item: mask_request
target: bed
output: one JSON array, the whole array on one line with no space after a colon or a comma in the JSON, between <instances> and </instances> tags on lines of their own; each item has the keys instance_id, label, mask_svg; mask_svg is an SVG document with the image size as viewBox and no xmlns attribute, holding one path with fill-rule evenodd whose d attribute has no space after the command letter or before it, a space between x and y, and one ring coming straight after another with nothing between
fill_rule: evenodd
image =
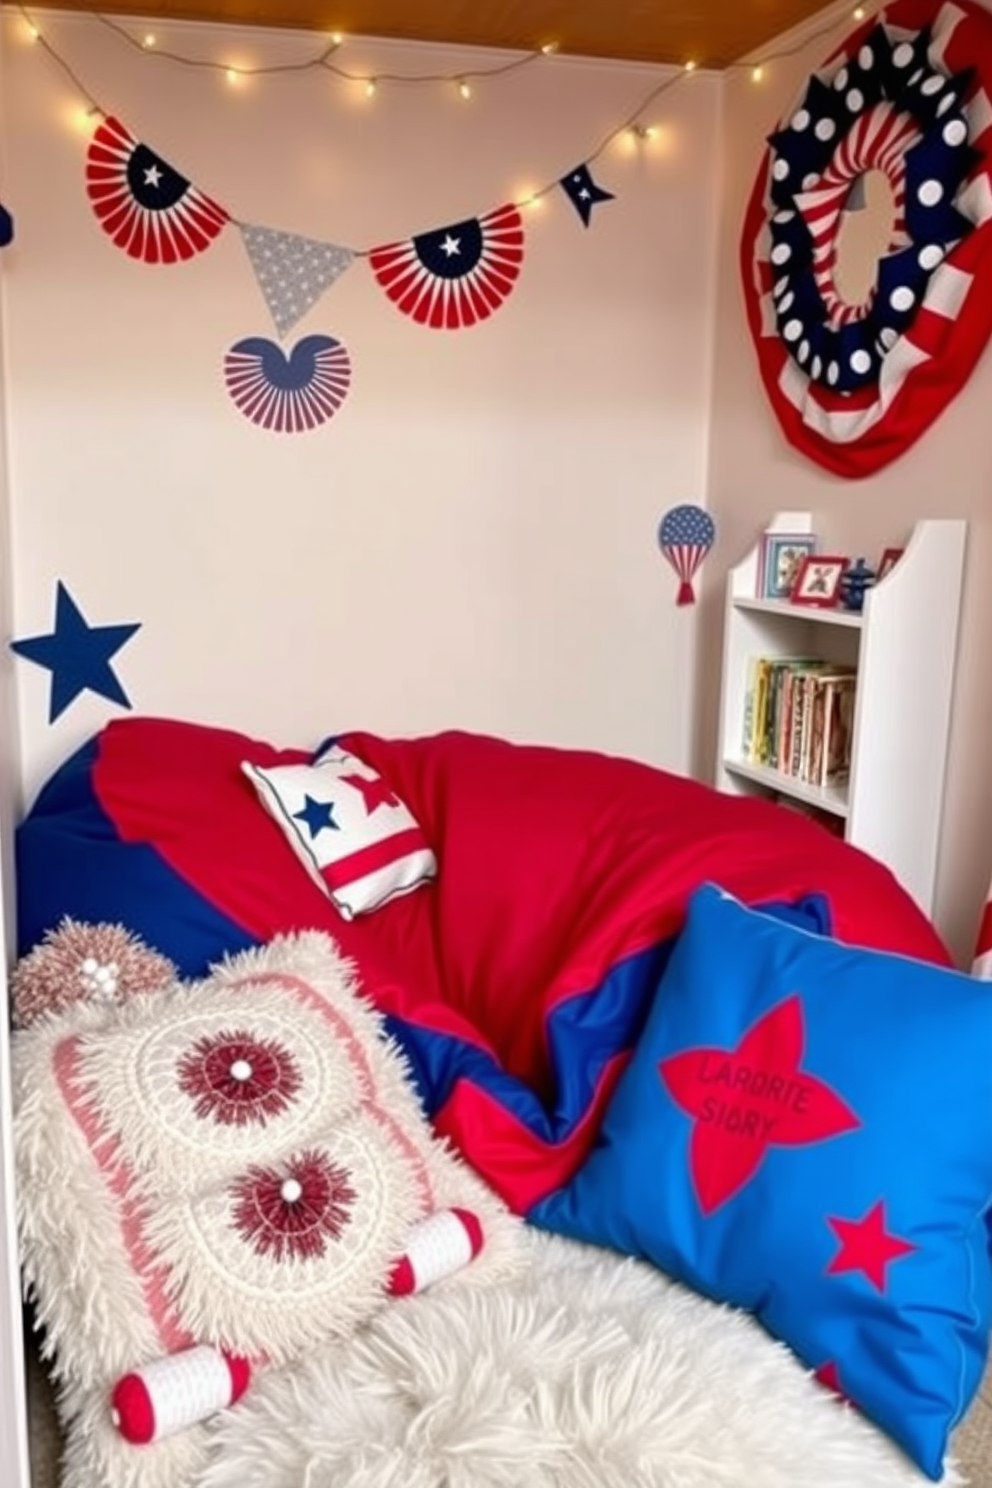
<instances>
[{"instance_id":1,"label":"bed","mask_svg":"<svg viewBox=\"0 0 992 1488\"><path fill-rule=\"evenodd\" d=\"M992 1099L992 1015L971 979L954 972L937 934L887 870L799 815L616 758L455 733L403 741L354 731L296 750L185 721L131 718L112 723L53 774L18 833L19 951L26 961L63 925L117 924L176 968L173 983L125 998L67 998L18 1035L22 1249L71 1439L64 1482L78 1488L98 1471L122 1488L408 1482L613 1488L612 1483L880 1485L960 1480L947 1446L981 1385L992 1305L986 1218L992 1175L979 1115ZM250 983L251 1035L255 1066L295 1006L263 1001L304 946L311 1022L329 963L378 1022L361 1036L395 1051L403 1138L439 1168L433 1207L480 1214L490 1244L415 1295L369 1305L325 1334L305 1315L277 1336L240 1336L236 1299L226 1311L186 1268L162 1305L198 1322L174 1335L136 1330L102 1366L75 1375L67 1354L104 1306L99 1269L65 1306L52 1277L73 1231L37 1194L68 1183L81 1213L91 1204L90 1170L104 1186L89 1242L95 1255L127 1195L148 1223L174 1264L172 1196L203 1213L197 1167L173 1150L179 1115L129 1129L123 1048L167 1047L179 1024L231 1017L221 999ZM151 1447L122 1446L106 1418L113 1373L169 1356L168 1338L248 1354L259 1366L241 1402ZM318 1041L300 1022L289 1091L294 1097ZM379 1241L382 1261L425 1210L407 1206ZM247 1161L232 1117L224 1161ZM334 1003L340 1027L363 1018ZM154 1068L186 1069L173 1053ZM124 1181L105 1156L129 1163Z\"/></svg>"}]
</instances>

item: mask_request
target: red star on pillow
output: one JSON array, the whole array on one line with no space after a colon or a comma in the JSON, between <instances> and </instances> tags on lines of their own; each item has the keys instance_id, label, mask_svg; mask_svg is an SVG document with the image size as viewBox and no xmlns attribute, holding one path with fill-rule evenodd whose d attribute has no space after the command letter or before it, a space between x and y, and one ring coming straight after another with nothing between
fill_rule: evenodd
<instances>
[{"instance_id":1,"label":"red star on pillow","mask_svg":"<svg viewBox=\"0 0 992 1488\"><path fill-rule=\"evenodd\" d=\"M841 1247L827 1267L827 1274L836 1274L861 1270L881 1294L887 1287L887 1267L892 1262L916 1250L918 1247L886 1231L884 1201L879 1200L860 1222L828 1216L828 1223L841 1242Z\"/></svg>"},{"instance_id":2,"label":"red star on pillow","mask_svg":"<svg viewBox=\"0 0 992 1488\"><path fill-rule=\"evenodd\" d=\"M341 781L357 790L364 798L367 816L371 816L378 807L384 805L394 807L400 804L399 799L382 778L377 776L372 778L357 774L341 775Z\"/></svg>"},{"instance_id":3,"label":"red star on pillow","mask_svg":"<svg viewBox=\"0 0 992 1488\"><path fill-rule=\"evenodd\" d=\"M703 1213L709 1214L728 1200L754 1176L769 1147L810 1145L857 1128L860 1120L828 1085L799 1069L804 1050L805 1028L801 999L792 995L759 1019L744 1035L736 1051L702 1047L660 1061L659 1075L675 1102L696 1121L690 1143L690 1163L694 1187Z\"/></svg>"}]
</instances>

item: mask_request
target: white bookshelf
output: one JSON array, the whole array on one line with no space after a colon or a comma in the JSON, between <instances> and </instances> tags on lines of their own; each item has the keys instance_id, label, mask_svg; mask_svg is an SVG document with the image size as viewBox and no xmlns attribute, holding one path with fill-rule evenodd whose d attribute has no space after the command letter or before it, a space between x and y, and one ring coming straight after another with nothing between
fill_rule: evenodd
<instances>
[{"instance_id":1,"label":"white bookshelf","mask_svg":"<svg viewBox=\"0 0 992 1488\"><path fill-rule=\"evenodd\" d=\"M729 793L780 796L825 810L843 821L845 839L886 864L927 914L932 914L943 800L967 522L941 519L918 522L900 560L887 577L867 592L863 611L823 610L757 598L760 543L727 576L716 785ZM850 775L847 783L819 788L776 769L745 760L742 735L750 663L755 657L782 658L794 656L814 657L857 668ZM814 530L810 513L780 512L767 530L798 533Z\"/></svg>"}]
</instances>

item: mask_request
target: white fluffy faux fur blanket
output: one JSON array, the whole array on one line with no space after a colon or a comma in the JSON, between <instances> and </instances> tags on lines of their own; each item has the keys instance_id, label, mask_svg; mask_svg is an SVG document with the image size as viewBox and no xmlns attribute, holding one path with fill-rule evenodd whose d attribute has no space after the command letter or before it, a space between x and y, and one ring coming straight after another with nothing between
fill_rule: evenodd
<instances>
[{"instance_id":1,"label":"white fluffy faux fur blanket","mask_svg":"<svg viewBox=\"0 0 992 1488\"><path fill-rule=\"evenodd\" d=\"M198 1488L920 1488L926 1481L887 1439L810 1377L785 1347L773 1342L745 1316L706 1302L642 1264L531 1231L527 1272L501 1287L471 1292L440 1288L386 1310L356 1337L315 1353L303 1366L262 1378L241 1405L218 1421L211 1465L198 1480ZM945 1485L963 1481L949 1469Z\"/></svg>"}]
</instances>

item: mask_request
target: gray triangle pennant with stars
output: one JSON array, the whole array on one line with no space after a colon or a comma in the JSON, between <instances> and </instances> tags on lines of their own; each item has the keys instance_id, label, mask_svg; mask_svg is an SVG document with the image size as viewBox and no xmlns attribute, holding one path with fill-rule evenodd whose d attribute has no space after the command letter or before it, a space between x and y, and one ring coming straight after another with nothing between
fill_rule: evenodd
<instances>
[{"instance_id":1,"label":"gray triangle pennant with stars","mask_svg":"<svg viewBox=\"0 0 992 1488\"><path fill-rule=\"evenodd\" d=\"M258 225L240 224L240 231L257 280L280 336L286 334L350 265L355 256L351 250L337 245Z\"/></svg>"}]
</instances>

